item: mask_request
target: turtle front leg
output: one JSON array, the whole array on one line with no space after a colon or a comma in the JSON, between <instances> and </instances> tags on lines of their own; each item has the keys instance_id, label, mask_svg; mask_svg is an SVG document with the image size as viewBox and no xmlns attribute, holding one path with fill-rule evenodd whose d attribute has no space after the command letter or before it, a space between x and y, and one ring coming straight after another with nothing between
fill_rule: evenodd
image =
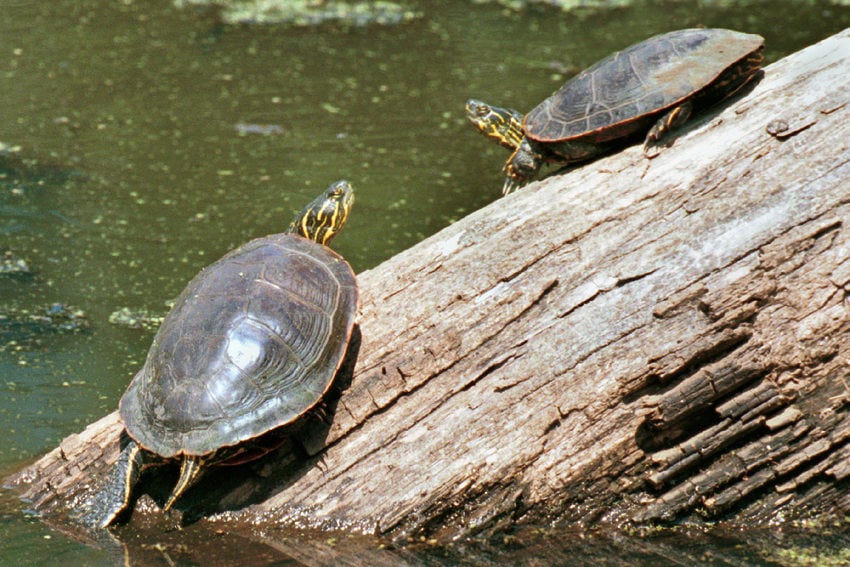
<instances>
[{"instance_id":1,"label":"turtle front leg","mask_svg":"<svg viewBox=\"0 0 850 567\"><path fill-rule=\"evenodd\" d=\"M133 487L137 484L144 468L152 462L152 455L140 447L136 442L131 440L122 450L105 483L90 501L82 518L83 523L92 527L105 528L112 524L130 505Z\"/></svg>"},{"instance_id":2,"label":"turtle front leg","mask_svg":"<svg viewBox=\"0 0 850 567\"><path fill-rule=\"evenodd\" d=\"M545 158L539 152L535 151L527 137L523 137L520 143L506 163L504 170L506 175L505 182L503 186L503 194L505 195L527 183L536 177Z\"/></svg>"},{"instance_id":3,"label":"turtle front leg","mask_svg":"<svg viewBox=\"0 0 850 567\"><path fill-rule=\"evenodd\" d=\"M691 101L686 101L666 113L652 126L646 136L644 147L644 153L651 157L655 157L655 154L650 155L650 151L669 131L682 125L688 120L691 115L693 107Z\"/></svg>"}]
</instances>

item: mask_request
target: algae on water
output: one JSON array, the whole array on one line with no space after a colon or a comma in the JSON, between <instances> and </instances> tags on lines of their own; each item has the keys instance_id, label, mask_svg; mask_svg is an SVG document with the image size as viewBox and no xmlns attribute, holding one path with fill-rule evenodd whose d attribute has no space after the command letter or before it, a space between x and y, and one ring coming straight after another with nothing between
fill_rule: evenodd
<instances>
[{"instance_id":1,"label":"algae on water","mask_svg":"<svg viewBox=\"0 0 850 567\"><path fill-rule=\"evenodd\" d=\"M493 2L497 2L506 7L515 10L525 9L529 4L541 4L550 5L559 8L564 11L568 11L585 8L594 9L605 9L622 7L634 4L634 0L472 0L476 3L483 4Z\"/></svg>"},{"instance_id":2,"label":"algae on water","mask_svg":"<svg viewBox=\"0 0 850 567\"><path fill-rule=\"evenodd\" d=\"M175 0L175 5L180 8L190 5L215 5L221 7L221 16L224 21L231 24L246 23L285 24L296 26L309 26L332 22L355 26L399 24L419 17L418 13L403 5L388 1L359 1L351 2L331 0Z\"/></svg>"}]
</instances>

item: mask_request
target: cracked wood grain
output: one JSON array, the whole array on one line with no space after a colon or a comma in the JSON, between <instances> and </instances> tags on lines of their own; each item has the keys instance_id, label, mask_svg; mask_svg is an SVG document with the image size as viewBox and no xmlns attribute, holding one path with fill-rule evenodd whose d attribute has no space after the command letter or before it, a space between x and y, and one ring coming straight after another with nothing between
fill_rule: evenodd
<instances>
[{"instance_id":1,"label":"cracked wood grain","mask_svg":"<svg viewBox=\"0 0 850 567\"><path fill-rule=\"evenodd\" d=\"M351 529L392 535L427 534L445 539L498 531L519 524L723 519L750 525L821 514L844 514L850 509L850 393L846 387L850 368L850 112L845 84L850 70L850 32L844 32L767 67L763 80L744 96L706 114L650 162L637 147L531 185L466 218L359 277L362 289L357 358L340 398L329 401L329 422L317 418L295 433L293 443L255 463L213 471L176 505L188 520L214 516L262 522ZM60 512L82 503L116 455L121 426L114 413L61 443L61 447L7 481L43 513ZM161 504L169 485L155 474L140 489ZM773 120L787 121L794 135L773 136L765 128Z\"/></svg>"}]
</instances>

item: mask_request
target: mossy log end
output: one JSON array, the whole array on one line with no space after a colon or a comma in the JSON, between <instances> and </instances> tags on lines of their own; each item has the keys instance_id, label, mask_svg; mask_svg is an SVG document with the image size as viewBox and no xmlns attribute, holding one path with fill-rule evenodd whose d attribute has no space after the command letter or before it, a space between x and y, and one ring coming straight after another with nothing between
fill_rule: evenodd
<instances>
[{"instance_id":1,"label":"mossy log end","mask_svg":"<svg viewBox=\"0 0 850 567\"><path fill-rule=\"evenodd\" d=\"M703 113L654 159L647 159L638 146L529 186L469 216L361 276L360 350L349 386L334 405L332 424L311 423L294 442L259 462L213 471L177 505L193 518L227 510L228 517L399 535L415 533L447 538L499 530L521 523L574 523L718 519L750 525L850 511L850 92L850 29L767 67L760 83L725 106ZM114 413L69 437L41 460L7 480L41 513L60 512L80 505L117 455L121 425ZM161 504L169 487L154 480L139 488Z\"/></svg>"}]
</instances>

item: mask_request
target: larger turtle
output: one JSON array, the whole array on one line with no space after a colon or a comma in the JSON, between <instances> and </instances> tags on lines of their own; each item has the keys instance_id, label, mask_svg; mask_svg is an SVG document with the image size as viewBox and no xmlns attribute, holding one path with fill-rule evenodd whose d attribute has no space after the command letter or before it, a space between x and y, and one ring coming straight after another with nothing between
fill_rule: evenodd
<instances>
[{"instance_id":1,"label":"larger turtle","mask_svg":"<svg viewBox=\"0 0 850 567\"><path fill-rule=\"evenodd\" d=\"M503 192L507 192L535 178L543 162L569 163L587 160L609 151L637 135L644 136L646 149L658 142L670 130L686 122L694 108L710 105L734 93L755 76L762 62L764 40L761 36L723 29L686 29L655 36L605 58L566 82L560 89L524 116L516 110L491 106L472 98L466 105L467 117L482 133L513 152L505 166L506 177Z\"/></svg>"},{"instance_id":2,"label":"larger turtle","mask_svg":"<svg viewBox=\"0 0 850 567\"><path fill-rule=\"evenodd\" d=\"M347 261L326 246L345 223L355 198L351 185L342 180L330 186L303 210L286 232L256 239L229 253L196 275L182 292L156 334L146 360L121 399L119 412L129 438L103 489L96 496L88 514L90 523L106 528L130 506L133 487L146 467L174 461L181 463L179 478L164 506L166 511L200 476L208 465L239 459L244 460L263 454L269 433L296 421L317 405L328 390L344 358L352 332L358 301L356 278Z\"/></svg>"}]
</instances>

